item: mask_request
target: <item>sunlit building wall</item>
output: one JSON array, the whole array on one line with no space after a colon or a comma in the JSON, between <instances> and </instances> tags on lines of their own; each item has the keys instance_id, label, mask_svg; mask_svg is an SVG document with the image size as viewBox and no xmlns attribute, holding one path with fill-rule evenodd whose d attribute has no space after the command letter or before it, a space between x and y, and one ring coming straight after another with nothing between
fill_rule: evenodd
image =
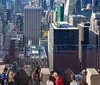
<instances>
[{"instance_id":1,"label":"sunlit building wall","mask_svg":"<svg viewBox=\"0 0 100 85\"><path fill-rule=\"evenodd\" d=\"M35 45L39 45L40 31L41 26L42 14L43 11L41 7L27 6L25 6L24 11L24 32L23 30L24 35L24 39L25 43L28 43L28 40L32 40L32 44Z\"/></svg>"}]
</instances>

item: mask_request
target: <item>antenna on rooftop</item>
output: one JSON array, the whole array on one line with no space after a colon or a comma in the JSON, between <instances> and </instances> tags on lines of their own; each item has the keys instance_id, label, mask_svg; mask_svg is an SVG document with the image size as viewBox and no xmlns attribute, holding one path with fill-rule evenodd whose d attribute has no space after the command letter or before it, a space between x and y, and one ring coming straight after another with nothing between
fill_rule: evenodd
<instances>
[{"instance_id":1,"label":"antenna on rooftop","mask_svg":"<svg viewBox=\"0 0 100 85\"><path fill-rule=\"evenodd\" d=\"M32 40L28 40L28 45L32 45Z\"/></svg>"}]
</instances>

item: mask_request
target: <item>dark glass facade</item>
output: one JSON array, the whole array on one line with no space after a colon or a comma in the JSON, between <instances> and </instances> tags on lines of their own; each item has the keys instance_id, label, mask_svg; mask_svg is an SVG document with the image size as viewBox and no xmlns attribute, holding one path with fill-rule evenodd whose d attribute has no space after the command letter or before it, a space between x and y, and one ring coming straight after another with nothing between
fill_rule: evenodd
<instances>
[{"instance_id":1,"label":"dark glass facade","mask_svg":"<svg viewBox=\"0 0 100 85\"><path fill-rule=\"evenodd\" d=\"M59 73L63 73L66 69L70 69L75 73L79 73L79 65L78 50L78 29L74 29L74 28L72 29L68 28L70 29L64 28L59 28L57 29L51 28L50 32L50 36L51 35L49 39L50 39L50 48L54 48L53 49L53 52L52 49L50 50L50 54L53 58L53 70L57 71Z\"/></svg>"}]
</instances>

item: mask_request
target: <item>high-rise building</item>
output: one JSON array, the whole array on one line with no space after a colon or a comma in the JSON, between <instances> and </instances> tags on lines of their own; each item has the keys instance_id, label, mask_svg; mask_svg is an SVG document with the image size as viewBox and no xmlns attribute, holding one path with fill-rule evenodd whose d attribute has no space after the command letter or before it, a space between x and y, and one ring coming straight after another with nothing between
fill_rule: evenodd
<instances>
[{"instance_id":1,"label":"high-rise building","mask_svg":"<svg viewBox=\"0 0 100 85\"><path fill-rule=\"evenodd\" d=\"M47 5L46 0L42 0L42 6L45 11L47 9Z\"/></svg>"},{"instance_id":2,"label":"high-rise building","mask_svg":"<svg viewBox=\"0 0 100 85\"><path fill-rule=\"evenodd\" d=\"M88 9L84 8L80 11L82 11L82 15L86 16L87 20L87 21L91 21L90 20L92 12L92 9Z\"/></svg>"},{"instance_id":3,"label":"high-rise building","mask_svg":"<svg viewBox=\"0 0 100 85\"><path fill-rule=\"evenodd\" d=\"M69 15L76 14L81 14L81 1L79 0L67 0L65 6L64 12L64 16L65 18L63 19L68 20L69 19Z\"/></svg>"},{"instance_id":4,"label":"high-rise building","mask_svg":"<svg viewBox=\"0 0 100 85\"><path fill-rule=\"evenodd\" d=\"M99 68L100 70L100 55L99 57L100 53L100 13L92 13L91 20L90 19L91 25L91 32L94 32L90 34L92 35L89 34L90 36L89 42L98 48L96 50L97 56L97 63L98 61L97 68ZM93 34L94 34L94 35L93 36ZM91 38L91 36L92 36L92 37Z\"/></svg>"},{"instance_id":5,"label":"high-rise building","mask_svg":"<svg viewBox=\"0 0 100 85\"><path fill-rule=\"evenodd\" d=\"M12 0L7 0L7 9L12 9Z\"/></svg>"},{"instance_id":6,"label":"high-rise building","mask_svg":"<svg viewBox=\"0 0 100 85\"><path fill-rule=\"evenodd\" d=\"M2 5L4 8L5 11L6 9L6 0L1 0Z\"/></svg>"},{"instance_id":7,"label":"high-rise building","mask_svg":"<svg viewBox=\"0 0 100 85\"><path fill-rule=\"evenodd\" d=\"M89 44L89 31L90 23L86 22L80 22L82 23L78 24L79 32L79 55L80 63L81 71L84 69L89 68L89 63L90 61L86 60L89 58L93 57L92 55L91 57L88 55L86 54L90 51L88 50ZM91 61L91 63L92 62L94 61Z\"/></svg>"},{"instance_id":8,"label":"high-rise building","mask_svg":"<svg viewBox=\"0 0 100 85\"><path fill-rule=\"evenodd\" d=\"M86 8L87 4L92 4L92 0L81 0L81 6L82 8Z\"/></svg>"},{"instance_id":9,"label":"high-rise building","mask_svg":"<svg viewBox=\"0 0 100 85\"><path fill-rule=\"evenodd\" d=\"M16 20L16 25L18 29L18 30L23 31L23 16L22 15L18 15L17 19Z\"/></svg>"},{"instance_id":10,"label":"high-rise building","mask_svg":"<svg viewBox=\"0 0 100 85\"><path fill-rule=\"evenodd\" d=\"M14 9L15 13L22 13L22 5L21 0L15 0L15 8Z\"/></svg>"},{"instance_id":11,"label":"high-rise building","mask_svg":"<svg viewBox=\"0 0 100 85\"><path fill-rule=\"evenodd\" d=\"M79 65L78 50L78 28L74 27L71 25L70 25L66 22L60 22L56 24L54 23L52 23L50 29L48 36L48 50L49 62L49 66L50 70L55 70L59 72L62 72L67 69L71 69L74 73L78 73L79 71Z\"/></svg>"},{"instance_id":12,"label":"high-rise building","mask_svg":"<svg viewBox=\"0 0 100 85\"><path fill-rule=\"evenodd\" d=\"M2 27L3 29L3 24L1 19L1 15L0 17L0 33L4 32L3 31L3 30Z\"/></svg>"},{"instance_id":13,"label":"high-rise building","mask_svg":"<svg viewBox=\"0 0 100 85\"><path fill-rule=\"evenodd\" d=\"M93 10L94 13L100 12L100 0L92 0Z\"/></svg>"},{"instance_id":14,"label":"high-rise building","mask_svg":"<svg viewBox=\"0 0 100 85\"><path fill-rule=\"evenodd\" d=\"M55 23L56 21L56 11L52 10L53 11L48 12L50 11L47 12L46 16L49 26L51 23Z\"/></svg>"},{"instance_id":15,"label":"high-rise building","mask_svg":"<svg viewBox=\"0 0 100 85\"><path fill-rule=\"evenodd\" d=\"M14 61L19 57L20 47L20 38L11 38L10 40L10 44L9 55L12 59Z\"/></svg>"},{"instance_id":16,"label":"high-rise building","mask_svg":"<svg viewBox=\"0 0 100 85\"><path fill-rule=\"evenodd\" d=\"M50 8L53 9L54 7L54 0L50 0Z\"/></svg>"},{"instance_id":17,"label":"high-rise building","mask_svg":"<svg viewBox=\"0 0 100 85\"><path fill-rule=\"evenodd\" d=\"M69 15L69 23L77 27L77 23L78 24L81 22L86 22L87 20L87 18L85 16L81 15Z\"/></svg>"},{"instance_id":18,"label":"high-rise building","mask_svg":"<svg viewBox=\"0 0 100 85\"><path fill-rule=\"evenodd\" d=\"M16 24L17 14L18 13L23 13L23 9L24 7L23 8L22 0L15 0L14 6L15 5L13 10L12 19L13 24Z\"/></svg>"},{"instance_id":19,"label":"high-rise building","mask_svg":"<svg viewBox=\"0 0 100 85\"><path fill-rule=\"evenodd\" d=\"M12 14L11 10L12 9L7 9L7 20L11 21L11 12Z\"/></svg>"},{"instance_id":20,"label":"high-rise building","mask_svg":"<svg viewBox=\"0 0 100 85\"><path fill-rule=\"evenodd\" d=\"M41 28L40 30L41 26L42 14L43 11L41 7L27 6L26 6L24 10L24 32L23 30L24 34L24 37L25 43L28 43L28 40L32 40L33 45L38 45L39 44L40 32Z\"/></svg>"},{"instance_id":21,"label":"high-rise building","mask_svg":"<svg viewBox=\"0 0 100 85\"><path fill-rule=\"evenodd\" d=\"M75 3L75 7L73 13L74 14L81 14L81 0L77 0L76 5Z\"/></svg>"},{"instance_id":22,"label":"high-rise building","mask_svg":"<svg viewBox=\"0 0 100 85\"><path fill-rule=\"evenodd\" d=\"M91 29L97 33L98 33L98 32L100 29L100 13L92 13L90 23L91 21Z\"/></svg>"},{"instance_id":23,"label":"high-rise building","mask_svg":"<svg viewBox=\"0 0 100 85\"><path fill-rule=\"evenodd\" d=\"M3 43L4 45L3 41L3 37L4 39L3 34L0 34L0 51L4 50L3 49Z\"/></svg>"},{"instance_id":24,"label":"high-rise building","mask_svg":"<svg viewBox=\"0 0 100 85\"><path fill-rule=\"evenodd\" d=\"M56 13L57 11L56 16L56 21L63 21L64 19L64 4L62 2L57 8L57 9Z\"/></svg>"}]
</instances>

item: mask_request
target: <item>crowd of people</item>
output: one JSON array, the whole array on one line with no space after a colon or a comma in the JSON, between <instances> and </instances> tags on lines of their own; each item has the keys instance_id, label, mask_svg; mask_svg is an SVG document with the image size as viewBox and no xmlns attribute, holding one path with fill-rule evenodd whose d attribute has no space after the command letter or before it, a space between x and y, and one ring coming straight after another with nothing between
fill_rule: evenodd
<instances>
[{"instance_id":1,"label":"crowd of people","mask_svg":"<svg viewBox=\"0 0 100 85\"><path fill-rule=\"evenodd\" d=\"M25 72L24 68L20 68L19 66L19 68L15 70L14 67L16 66L8 66L10 67L5 67L2 73L0 73L0 85L40 85L40 70L41 70L39 66L36 66L30 75L30 76Z\"/></svg>"},{"instance_id":2,"label":"crowd of people","mask_svg":"<svg viewBox=\"0 0 100 85\"><path fill-rule=\"evenodd\" d=\"M30 76L29 77L23 68L19 68L16 72L12 67L7 68L5 67L4 71L3 71L1 75L0 73L0 85L40 85L41 79L40 74L41 68L38 66L36 66L33 71L32 71ZM73 72L70 76L70 79L69 80L67 79L69 82L70 83L65 83L64 80L63 76L62 76L56 72L51 72L51 75L50 73L49 77L46 82L45 85L88 85L84 79L83 78L79 78L75 75L74 74Z\"/></svg>"},{"instance_id":3,"label":"crowd of people","mask_svg":"<svg viewBox=\"0 0 100 85\"><path fill-rule=\"evenodd\" d=\"M12 67L7 68L6 66L3 71L0 75L0 84L3 85L14 85L14 75L15 75L13 70Z\"/></svg>"},{"instance_id":4,"label":"crowd of people","mask_svg":"<svg viewBox=\"0 0 100 85\"><path fill-rule=\"evenodd\" d=\"M68 84L64 83L63 80L62 76L61 76L56 72L52 73L54 74L50 74L49 78L46 83L46 85L88 85L84 79L82 78L78 78L73 74L71 74L70 78L71 76L71 82Z\"/></svg>"}]
</instances>

